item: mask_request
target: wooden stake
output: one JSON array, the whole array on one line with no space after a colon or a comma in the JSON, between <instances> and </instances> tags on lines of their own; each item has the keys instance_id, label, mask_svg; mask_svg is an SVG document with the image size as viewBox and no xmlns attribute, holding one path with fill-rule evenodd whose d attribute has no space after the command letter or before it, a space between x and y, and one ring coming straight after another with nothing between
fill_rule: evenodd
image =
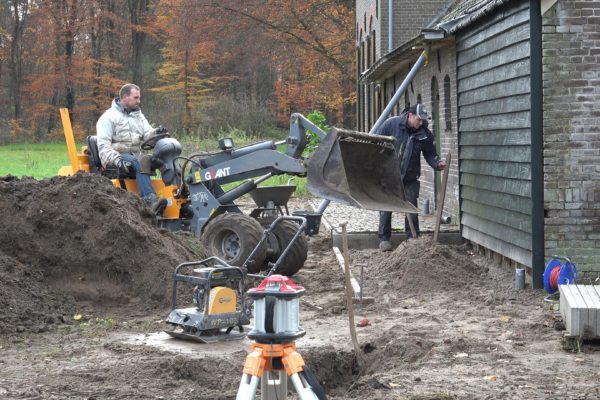
<instances>
[{"instance_id":1,"label":"wooden stake","mask_svg":"<svg viewBox=\"0 0 600 400\"><path fill-rule=\"evenodd\" d=\"M345 222L340 225L342 229L342 249L344 261L344 269L345 289L347 306L349 319L350 333L358 366L361 368L364 364L361 351L358 342L355 327L352 289L350 279L350 272L348 250L347 233L346 228L347 222Z\"/></svg>"},{"instance_id":2,"label":"wooden stake","mask_svg":"<svg viewBox=\"0 0 600 400\"><path fill-rule=\"evenodd\" d=\"M443 172L442 184L439 200L439 204L437 204L437 208L435 226L433 238L434 241L437 242L440 228L441 220L445 198L446 189L447 185L447 180L449 172L451 160L451 152L448 152L446 159L446 166Z\"/></svg>"}]
</instances>

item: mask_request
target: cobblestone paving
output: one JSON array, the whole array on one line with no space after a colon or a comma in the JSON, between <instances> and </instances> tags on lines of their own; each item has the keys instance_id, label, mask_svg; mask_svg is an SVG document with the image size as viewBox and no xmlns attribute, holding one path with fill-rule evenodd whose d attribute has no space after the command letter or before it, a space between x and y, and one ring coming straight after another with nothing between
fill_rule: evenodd
<instances>
[{"instance_id":1,"label":"cobblestone paving","mask_svg":"<svg viewBox=\"0 0 600 400\"><path fill-rule=\"evenodd\" d=\"M327 208L324 213L323 218L329 227L341 233L340 223L347 222L347 232L378 232L379 213L376 211L365 210L354 207L332 202ZM425 216L419 215L420 228L421 232L433 232L435 225L435 215L431 214ZM404 213L393 213L392 218L392 230L400 232L404 231ZM454 220L449 224L444 224L440 226L440 231L445 232L458 232L459 228ZM315 198L308 200L313 209L317 209L322 199Z\"/></svg>"}]
</instances>

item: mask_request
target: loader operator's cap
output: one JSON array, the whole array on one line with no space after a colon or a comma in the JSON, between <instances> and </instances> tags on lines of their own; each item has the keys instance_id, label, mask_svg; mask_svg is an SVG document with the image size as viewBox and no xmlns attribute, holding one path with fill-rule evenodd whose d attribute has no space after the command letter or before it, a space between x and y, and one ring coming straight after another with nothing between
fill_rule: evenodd
<instances>
[{"instance_id":1,"label":"loader operator's cap","mask_svg":"<svg viewBox=\"0 0 600 400\"><path fill-rule=\"evenodd\" d=\"M426 110L424 105L422 104L417 104L415 105L410 107L409 112L415 115L422 120L428 120L429 118Z\"/></svg>"}]
</instances>

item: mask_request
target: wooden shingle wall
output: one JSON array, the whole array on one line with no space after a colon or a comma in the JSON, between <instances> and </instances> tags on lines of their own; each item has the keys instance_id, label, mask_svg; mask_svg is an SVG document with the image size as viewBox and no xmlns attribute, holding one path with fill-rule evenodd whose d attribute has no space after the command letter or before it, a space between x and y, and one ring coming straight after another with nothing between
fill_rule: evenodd
<instances>
[{"instance_id":1,"label":"wooden shingle wall","mask_svg":"<svg viewBox=\"0 0 600 400\"><path fill-rule=\"evenodd\" d=\"M511 2L487 17L457 34L457 70L461 207L463 236L473 242L505 256L523 265L531 266L532 235L531 218L531 167L529 29L529 15L528 2Z\"/></svg>"}]
</instances>

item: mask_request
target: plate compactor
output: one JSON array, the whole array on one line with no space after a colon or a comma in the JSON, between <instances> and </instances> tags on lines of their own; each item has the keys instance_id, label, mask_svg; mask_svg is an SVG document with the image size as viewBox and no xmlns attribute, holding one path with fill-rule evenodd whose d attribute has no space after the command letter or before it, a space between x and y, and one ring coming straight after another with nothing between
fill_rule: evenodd
<instances>
[{"instance_id":1,"label":"plate compactor","mask_svg":"<svg viewBox=\"0 0 600 400\"><path fill-rule=\"evenodd\" d=\"M210 257L203 260L183 263L177 266L174 275L172 298L172 308L166 320L169 327L164 331L175 338L188 339L204 343L212 343L220 341L236 340L245 337L244 326L250 325L251 307L251 302L246 302L245 293L247 286L248 278L261 280L278 272L286 255L300 237L307 225L306 218L297 216L281 216L273 221L269 227L264 230L262 238L241 267L231 266L221 259L215 256ZM247 268L265 241L269 240L276 226L291 221L297 222L296 233L284 249L275 263L269 263L270 268L267 275L249 274ZM184 282L191 286L192 307L178 308L178 282Z\"/></svg>"},{"instance_id":2,"label":"plate compactor","mask_svg":"<svg viewBox=\"0 0 600 400\"><path fill-rule=\"evenodd\" d=\"M184 339L190 339L205 343L227 340L234 340L244 337L243 326L251 323L245 308L244 292L245 273L242 268L229 266L228 264L216 257L211 257L204 260L180 264L175 271L173 289L173 307L166 321L171 327L165 332L174 337ZM177 282L185 282L193 286L192 293L193 306L188 308L176 309L177 301ZM239 329L239 333L233 332L234 327Z\"/></svg>"}]
</instances>

